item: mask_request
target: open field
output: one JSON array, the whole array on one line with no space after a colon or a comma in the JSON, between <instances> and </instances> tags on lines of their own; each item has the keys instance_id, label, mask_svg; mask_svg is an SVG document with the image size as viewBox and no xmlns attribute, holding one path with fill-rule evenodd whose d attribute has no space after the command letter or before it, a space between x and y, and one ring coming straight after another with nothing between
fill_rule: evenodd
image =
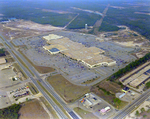
<instances>
[{"instance_id":1,"label":"open field","mask_svg":"<svg viewBox=\"0 0 150 119\"><path fill-rule=\"evenodd\" d=\"M27 102L23 104L19 112L20 116L19 115L19 119L49 119L49 116L41 105L38 100L33 100L28 102Z\"/></svg>"},{"instance_id":2,"label":"open field","mask_svg":"<svg viewBox=\"0 0 150 119\"><path fill-rule=\"evenodd\" d=\"M84 110L78 107L77 107L73 109L75 110L74 111L82 117L82 119L98 119L98 117L97 117L90 112Z\"/></svg>"},{"instance_id":3,"label":"open field","mask_svg":"<svg viewBox=\"0 0 150 119\"><path fill-rule=\"evenodd\" d=\"M67 102L71 102L79 98L85 94L85 93L89 92L89 87L85 87L74 85L64 78L63 76L59 75L54 75L56 76L51 76L47 78L47 80L53 87L58 94Z\"/></svg>"},{"instance_id":4,"label":"open field","mask_svg":"<svg viewBox=\"0 0 150 119\"><path fill-rule=\"evenodd\" d=\"M115 83L108 81L105 80L95 85L91 88L91 91L102 98L110 104L113 105L113 106L119 108L117 109L121 109L125 106L126 106L127 103L122 101L120 105L118 105L114 104L114 101L113 101L115 98L115 94L121 91L122 87L121 89L121 86L116 83Z\"/></svg>"},{"instance_id":5,"label":"open field","mask_svg":"<svg viewBox=\"0 0 150 119\"><path fill-rule=\"evenodd\" d=\"M55 69L51 67L47 67L34 65L34 67L38 72L42 74L52 72L56 71L55 70Z\"/></svg>"}]
</instances>

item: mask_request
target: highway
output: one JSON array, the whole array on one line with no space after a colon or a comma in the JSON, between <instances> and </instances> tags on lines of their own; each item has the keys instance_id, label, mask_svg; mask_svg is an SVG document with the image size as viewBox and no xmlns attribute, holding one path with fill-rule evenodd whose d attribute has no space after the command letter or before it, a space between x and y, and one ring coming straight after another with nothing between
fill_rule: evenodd
<instances>
[{"instance_id":1,"label":"highway","mask_svg":"<svg viewBox=\"0 0 150 119\"><path fill-rule=\"evenodd\" d=\"M2 35L0 36L4 39L3 43L12 56L13 56L18 63L26 74L27 74L28 78L29 76L30 78L39 90L47 100L52 106L58 114L58 116L62 119L67 119L67 117L62 111L56 104L43 90L39 85L36 80L37 78L37 81L38 79L41 83L45 88L45 90L46 88L48 92L49 91L53 97L57 100L73 119L79 119L81 118L77 115L69 108L67 106L65 103L53 89L53 88L50 84L48 87L46 83L45 85L45 83L40 77L32 65L17 51L16 50L10 42L8 42ZM21 59L32 72L36 77L36 78L35 80L33 77L31 73L24 67L13 53L13 52Z\"/></svg>"},{"instance_id":2,"label":"highway","mask_svg":"<svg viewBox=\"0 0 150 119\"><path fill-rule=\"evenodd\" d=\"M133 103L129 105L125 108L117 113L115 117L112 119L123 119L124 118L133 111L134 111L135 107L136 108L147 99L150 95L150 89L148 90L144 93L138 98L133 102L131 102Z\"/></svg>"}]
</instances>

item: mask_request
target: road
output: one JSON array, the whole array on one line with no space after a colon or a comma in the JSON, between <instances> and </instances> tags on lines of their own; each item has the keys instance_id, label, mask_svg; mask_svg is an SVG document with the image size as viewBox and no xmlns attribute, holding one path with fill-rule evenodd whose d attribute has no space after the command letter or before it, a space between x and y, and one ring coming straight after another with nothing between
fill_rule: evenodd
<instances>
[{"instance_id":1,"label":"road","mask_svg":"<svg viewBox=\"0 0 150 119\"><path fill-rule=\"evenodd\" d=\"M30 78L39 90L47 100L52 106L58 114L58 116L62 119L67 119L67 117L62 111L56 104L43 90L39 85L37 82L33 77L31 73L24 67L13 53L14 52L27 66L34 74L36 77L36 79L40 81L43 86L48 90L46 91L49 91L52 95L63 107L73 119L79 119L80 117L73 112L74 111L67 107L67 105L65 103L53 89L53 88L50 84L48 87L45 83L40 77L32 65L17 51L16 50L10 42L8 42L1 34L1 36L3 39L4 40L3 43L12 56L13 56L18 63L27 75L29 78L30 76Z\"/></svg>"},{"instance_id":2,"label":"road","mask_svg":"<svg viewBox=\"0 0 150 119\"><path fill-rule=\"evenodd\" d=\"M68 25L72 23L72 21L73 21L78 17L79 13L66 25L65 25L63 29L65 29Z\"/></svg>"},{"instance_id":3,"label":"road","mask_svg":"<svg viewBox=\"0 0 150 119\"><path fill-rule=\"evenodd\" d=\"M135 111L133 110L137 107L147 99L150 95L150 89L148 90L144 93L138 98L133 102L131 102L133 103L129 105L125 108L117 113L115 117L112 119L123 119L124 118L133 111Z\"/></svg>"},{"instance_id":4,"label":"road","mask_svg":"<svg viewBox=\"0 0 150 119\"><path fill-rule=\"evenodd\" d=\"M93 27L94 29L94 33L96 34L100 33L98 31L100 26L101 26L102 23L104 18L105 17L107 12L110 5L109 5L104 9L102 18L99 20L97 20Z\"/></svg>"}]
</instances>

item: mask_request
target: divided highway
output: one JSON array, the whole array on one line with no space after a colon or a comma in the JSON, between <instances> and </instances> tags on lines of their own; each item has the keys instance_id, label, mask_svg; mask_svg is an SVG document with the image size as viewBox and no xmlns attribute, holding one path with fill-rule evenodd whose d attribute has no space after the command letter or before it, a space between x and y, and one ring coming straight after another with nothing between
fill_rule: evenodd
<instances>
[{"instance_id":1,"label":"divided highway","mask_svg":"<svg viewBox=\"0 0 150 119\"><path fill-rule=\"evenodd\" d=\"M39 90L47 100L52 106L58 114L59 118L63 119L67 119L67 117L62 111L56 104L43 90L39 85L36 80L35 80L30 72L24 67L13 53L14 52L26 65L32 72L45 88L48 92L50 92L53 97L58 101L70 116L71 117L74 119L80 119L80 117L73 112L74 111L67 107L67 105L65 103L53 89L53 87L51 85L47 86L47 85L40 77L34 68L35 67L32 67L30 63L17 51L16 50L10 42L9 42L1 35L4 40L3 43L7 49L15 59L27 75L28 76L30 77L33 82Z\"/></svg>"}]
</instances>

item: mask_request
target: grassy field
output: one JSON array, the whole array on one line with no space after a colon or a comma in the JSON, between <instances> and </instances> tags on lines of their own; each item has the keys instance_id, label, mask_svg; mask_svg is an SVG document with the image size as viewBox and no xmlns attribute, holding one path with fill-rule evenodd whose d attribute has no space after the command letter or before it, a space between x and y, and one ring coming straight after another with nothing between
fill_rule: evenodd
<instances>
[{"instance_id":1,"label":"grassy field","mask_svg":"<svg viewBox=\"0 0 150 119\"><path fill-rule=\"evenodd\" d=\"M40 99L45 105L49 111L49 113L50 111L54 119L58 119L59 118L56 113L46 100L44 97L40 97Z\"/></svg>"},{"instance_id":2,"label":"grassy field","mask_svg":"<svg viewBox=\"0 0 150 119\"><path fill-rule=\"evenodd\" d=\"M37 89L33 83L29 82L26 84L28 85L30 90L31 90L32 94L34 94L34 95L39 93L38 89Z\"/></svg>"},{"instance_id":3,"label":"grassy field","mask_svg":"<svg viewBox=\"0 0 150 119\"><path fill-rule=\"evenodd\" d=\"M54 68L50 67L38 66L36 65L32 62L19 50L19 51L26 59L39 73L44 74L45 73L54 72L56 70Z\"/></svg>"},{"instance_id":4,"label":"grassy field","mask_svg":"<svg viewBox=\"0 0 150 119\"><path fill-rule=\"evenodd\" d=\"M53 87L58 94L67 102L72 102L84 95L84 94L89 92L90 90L90 88L88 87L84 87L75 85L71 83L67 80L61 75L58 74L58 75L51 76L47 78L47 80Z\"/></svg>"},{"instance_id":5,"label":"grassy field","mask_svg":"<svg viewBox=\"0 0 150 119\"><path fill-rule=\"evenodd\" d=\"M98 119L98 117L97 117L90 112L84 110L80 108L76 107L75 109L74 107L74 111L78 114L79 114L80 117L82 117L82 119Z\"/></svg>"},{"instance_id":6,"label":"grassy field","mask_svg":"<svg viewBox=\"0 0 150 119\"><path fill-rule=\"evenodd\" d=\"M121 101L121 104L119 105L114 104L114 101L112 101L116 98L115 95L116 93L120 92L122 88L121 87L119 84L104 80L104 81L101 82L93 86L92 85L91 91L102 98L109 103L115 107L119 109L122 109L125 105L126 107L127 102Z\"/></svg>"},{"instance_id":7,"label":"grassy field","mask_svg":"<svg viewBox=\"0 0 150 119\"><path fill-rule=\"evenodd\" d=\"M38 100L31 100L33 101L25 102L24 104L19 111L20 117L19 115L19 119L49 119L50 118L46 111L44 109L41 105Z\"/></svg>"},{"instance_id":8,"label":"grassy field","mask_svg":"<svg viewBox=\"0 0 150 119\"><path fill-rule=\"evenodd\" d=\"M35 69L40 73L42 74L52 72L56 71L55 70L54 68L50 67L38 66L33 64Z\"/></svg>"}]
</instances>

